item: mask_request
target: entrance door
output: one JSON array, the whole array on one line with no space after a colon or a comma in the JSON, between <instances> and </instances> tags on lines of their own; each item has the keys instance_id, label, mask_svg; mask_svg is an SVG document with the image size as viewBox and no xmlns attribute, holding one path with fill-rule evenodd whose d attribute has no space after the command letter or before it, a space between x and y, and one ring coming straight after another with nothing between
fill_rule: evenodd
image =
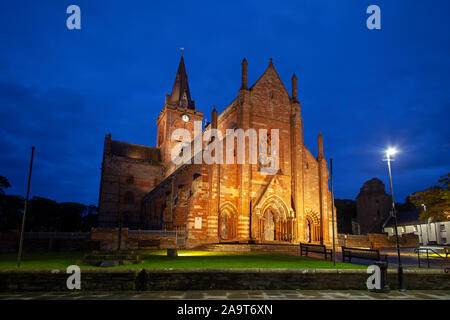
<instances>
[{"instance_id":1,"label":"entrance door","mask_svg":"<svg viewBox=\"0 0 450 320\"><path fill-rule=\"evenodd\" d=\"M270 210L266 210L265 214L264 233L264 240L269 241L273 241L274 239L275 226L274 223L273 214L271 210L269 209Z\"/></svg>"},{"instance_id":2,"label":"entrance door","mask_svg":"<svg viewBox=\"0 0 450 320\"><path fill-rule=\"evenodd\" d=\"M237 222L237 217L230 213L224 212L220 214L219 227L219 235L222 240L231 240L236 238Z\"/></svg>"},{"instance_id":3,"label":"entrance door","mask_svg":"<svg viewBox=\"0 0 450 320\"><path fill-rule=\"evenodd\" d=\"M311 241L311 225L309 221L307 219L306 221L305 234L305 238L306 242L310 243Z\"/></svg>"}]
</instances>

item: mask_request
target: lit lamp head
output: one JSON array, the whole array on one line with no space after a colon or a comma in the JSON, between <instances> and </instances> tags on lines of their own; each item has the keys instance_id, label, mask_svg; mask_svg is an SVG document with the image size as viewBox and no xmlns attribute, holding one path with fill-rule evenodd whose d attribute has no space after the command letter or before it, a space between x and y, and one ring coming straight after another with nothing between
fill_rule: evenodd
<instances>
[{"instance_id":1,"label":"lit lamp head","mask_svg":"<svg viewBox=\"0 0 450 320\"><path fill-rule=\"evenodd\" d=\"M386 154L388 157L389 158L394 155L398 152L397 149L396 149L392 147L391 147L386 150Z\"/></svg>"}]
</instances>

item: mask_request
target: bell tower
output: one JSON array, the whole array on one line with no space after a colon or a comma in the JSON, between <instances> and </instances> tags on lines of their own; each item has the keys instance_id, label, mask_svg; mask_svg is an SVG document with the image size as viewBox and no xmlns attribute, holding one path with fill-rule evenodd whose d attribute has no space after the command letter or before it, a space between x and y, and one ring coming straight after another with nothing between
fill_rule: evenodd
<instances>
[{"instance_id":1,"label":"bell tower","mask_svg":"<svg viewBox=\"0 0 450 320\"><path fill-rule=\"evenodd\" d=\"M203 117L203 113L195 109L195 101L191 99L187 75L183 55L181 55L181 59L178 68L171 94L166 94L164 106L157 119L157 148L160 148L161 154L161 159L164 165L167 166L171 164L171 150L178 142L176 139L172 142L172 134L176 129L183 128L189 131L192 139L194 139L194 121L202 121Z\"/></svg>"}]
</instances>

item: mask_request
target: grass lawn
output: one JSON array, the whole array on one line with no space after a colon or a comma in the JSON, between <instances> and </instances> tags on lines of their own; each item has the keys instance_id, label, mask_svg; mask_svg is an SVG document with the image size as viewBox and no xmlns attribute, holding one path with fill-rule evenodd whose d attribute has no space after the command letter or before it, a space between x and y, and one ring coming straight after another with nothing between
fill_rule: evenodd
<instances>
[{"instance_id":1,"label":"grass lawn","mask_svg":"<svg viewBox=\"0 0 450 320\"><path fill-rule=\"evenodd\" d=\"M343 269L363 269L368 268L365 266L347 263L336 262L336 267L334 267L332 262L308 257L302 257L287 255L267 253L257 253L253 252L249 253L213 252L178 250L179 257L166 257L166 250L154 250L150 251L142 251L139 253L145 261L141 264L119 266L111 268L265 268L300 269L330 269L334 268ZM21 269L32 269L36 270L49 269L66 269L68 265L76 264L77 260L81 260L86 253L84 252L51 252L47 253L24 253L21 266ZM11 269L17 269L16 261L17 259L17 254L0 254L0 270ZM80 266L84 269L96 269L99 267L89 266Z\"/></svg>"}]
</instances>

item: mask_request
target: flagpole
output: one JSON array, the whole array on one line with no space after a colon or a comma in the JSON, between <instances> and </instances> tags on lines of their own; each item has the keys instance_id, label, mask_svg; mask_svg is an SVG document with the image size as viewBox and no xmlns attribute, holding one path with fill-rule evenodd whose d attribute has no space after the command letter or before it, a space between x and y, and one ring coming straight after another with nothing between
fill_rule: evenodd
<instances>
[{"instance_id":1,"label":"flagpole","mask_svg":"<svg viewBox=\"0 0 450 320\"><path fill-rule=\"evenodd\" d=\"M23 242L24 238L25 224L26 214L28 205L30 186L32 169L34 154L35 147L33 145L32 148L30 164L27 188L26 200L25 200L23 217L21 230L19 248L17 262L17 267L20 268L21 261L22 257Z\"/></svg>"},{"instance_id":2,"label":"flagpole","mask_svg":"<svg viewBox=\"0 0 450 320\"><path fill-rule=\"evenodd\" d=\"M335 225L334 206L334 200L333 181L333 176L332 163L333 159L331 157L330 159L330 168L331 188L331 199L332 219L332 227L333 247L333 263L335 267L336 265L336 261L335 234Z\"/></svg>"}]
</instances>

